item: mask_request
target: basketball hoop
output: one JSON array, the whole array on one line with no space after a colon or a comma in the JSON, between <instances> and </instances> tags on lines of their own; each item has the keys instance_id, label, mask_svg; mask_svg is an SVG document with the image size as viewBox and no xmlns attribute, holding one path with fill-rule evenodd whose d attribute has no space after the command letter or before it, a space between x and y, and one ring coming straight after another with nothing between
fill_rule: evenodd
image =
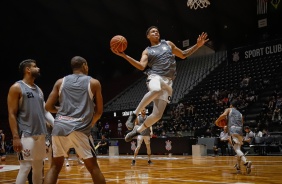
<instances>
[{"instance_id":1,"label":"basketball hoop","mask_svg":"<svg viewBox=\"0 0 282 184\"><path fill-rule=\"evenodd\" d=\"M210 4L209 0L188 0L187 2L187 6L191 9L193 9L194 7L195 10L199 8L206 8L209 4L210 6Z\"/></svg>"}]
</instances>

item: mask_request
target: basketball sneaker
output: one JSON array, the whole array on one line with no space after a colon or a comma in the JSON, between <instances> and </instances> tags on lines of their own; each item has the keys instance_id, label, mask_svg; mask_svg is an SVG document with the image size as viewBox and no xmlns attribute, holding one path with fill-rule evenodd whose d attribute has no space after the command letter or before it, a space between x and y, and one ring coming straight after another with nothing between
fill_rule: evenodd
<instances>
[{"instance_id":1,"label":"basketball sneaker","mask_svg":"<svg viewBox=\"0 0 282 184\"><path fill-rule=\"evenodd\" d=\"M65 160L65 166L67 167L71 166L70 165L68 160Z\"/></svg>"},{"instance_id":2,"label":"basketball sneaker","mask_svg":"<svg viewBox=\"0 0 282 184\"><path fill-rule=\"evenodd\" d=\"M132 161L131 165L134 166L135 164L135 160L132 160Z\"/></svg>"},{"instance_id":3,"label":"basketball sneaker","mask_svg":"<svg viewBox=\"0 0 282 184\"><path fill-rule=\"evenodd\" d=\"M239 175L240 172L241 174L240 165L236 164L235 164L234 167Z\"/></svg>"},{"instance_id":4,"label":"basketball sneaker","mask_svg":"<svg viewBox=\"0 0 282 184\"><path fill-rule=\"evenodd\" d=\"M148 160L148 165L152 165L153 164L151 160Z\"/></svg>"},{"instance_id":5,"label":"basketball sneaker","mask_svg":"<svg viewBox=\"0 0 282 184\"><path fill-rule=\"evenodd\" d=\"M125 135L125 140L126 142L130 142L132 139L138 135L140 135L139 131L138 133L137 130L139 126L137 125L136 125L131 132L127 133L126 137Z\"/></svg>"},{"instance_id":6,"label":"basketball sneaker","mask_svg":"<svg viewBox=\"0 0 282 184\"><path fill-rule=\"evenodd\" d=\"M251 169L252 163L253 162L249 161L244 164L246 167L246 173L249 174L251 173Z\"/></svg>"},{"instance_id":7,"label":"basketball sneaker","mask_svg":"<svg viewBox=\"0 0 282 184\"><path fill-rule=\"evenodd\" d=\"M126 126L128 130L132 130L134 126L134 123L137 117L137 115L133 113L131 114L130 115L127 120L126 122Z\"/></svg>"}]
</instances>

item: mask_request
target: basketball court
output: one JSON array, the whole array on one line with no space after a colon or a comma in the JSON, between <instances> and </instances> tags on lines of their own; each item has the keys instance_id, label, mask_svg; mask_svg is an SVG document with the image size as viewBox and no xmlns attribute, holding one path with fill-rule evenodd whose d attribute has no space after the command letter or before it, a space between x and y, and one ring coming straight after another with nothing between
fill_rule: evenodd
<instances>
[{"instance_id":1,"label":"basketball court","mask_svg":"<svg viewBox=\"0 0 282 184\"><path fill-rule=\"evenodd\" d=\"M152 159L153 165L148 165L146 155L140 155L137 157L135 166L131 166L131 161L134 155L106 156L100 155L102 156L98 156L98 162L108 184L169 184L184 183L227 184L225 183L233 184L264 184L269 183L276 184L280 184L282 179L281 171L282 171L282 156L248 156L248 159L253 162L251 175L246 175L244 166L241 165L242 173L238 175L233 167L236 160L235 156L197 156L199 157L176 155L152 155ZM92 183L90 175L84 165L78 165L75 155L70 155L70 167L63 167L59 176L58 184ZM16 155L8 155L6 161L0 163L0 184L8 184L15 183L15 180L19 167ZM49 166L48 160L45 161L45 173Z\"/></svg>"}]
</instances>

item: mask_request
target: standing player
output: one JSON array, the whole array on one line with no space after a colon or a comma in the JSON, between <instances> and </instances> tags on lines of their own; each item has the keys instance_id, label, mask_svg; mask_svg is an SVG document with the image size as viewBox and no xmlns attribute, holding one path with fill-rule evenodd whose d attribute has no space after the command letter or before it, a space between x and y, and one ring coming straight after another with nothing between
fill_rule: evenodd
<instances>
[{"instance_id":1,"label":"standing player","mask_svg":"<svg viewBox=\"0 0 282 184\"><path fill-rule=\"evenodd\" d=\"M118 52L117 50L111 49L113 53L122 57L128 61L132 65L136 68L142 71L148 67L146 74L148 75L147 80L147 86L149 91L145 94L138 106L129 117L126 123L127 128L132 131L128 133L125 137L125 141L128 142L132 140L132 138L140 134L142 131L156 123L162 116L167 105L170 102L172 93L172 87L173 81L176 76L176 63L175 56L184 59L192 54L201 47L208 41L206 33L200 34L195 45L188 49L184 50L179 49L173 42L164 40L160 40L160 36L158 28L156 26L152 26L147 29L146 34L147 39L151 42L151 46L146 48L142 53L140 61L138 61L127 55L123 52ZM153 111L144 122L141 126L134 126L134 123L137 116L141 111L143 109L153 101L154 105L153 106Z\"/></svg>"},{"instance_id":2,"label":"standing player","mask_svg":"<svg viewBox=\"0 0 282 184\"><path fill-rule=\"evenodd\" d=\"M23 75L23 79L16 82L10 87L7 100L9 117L9 123L13 138L13 148L18 153L18 157L20 164L20 168L16 180L16 184L25 184L29 173L32 167L32 182L35 184L42 184L43 180L43 163L46 156L46 147L45 142L47 131L46 126L46 122L52 125L54 120L52 115L44 109L44 104L45 106L43 91L34 83L36 78L40 76L40 70L36 63L36 61L32 59L23 60L19 65L19 72Z\"/></svg>"},{"instance_id":3,"label":"standing player","mask_svg":"<svg viewBox=\"0 0 282 184\"><path fill-rule=\"evenodd\" d=\"M99 167L97 160L96 153L94 149L94 143L91 134L91 129L101 117L103 110L103 102L101 85L99 81L89 76L88 75L88 65L86 60L80 56L76 56L71 59L72 74L66 76L57 80L46 102L45 108L51 112L56 114L54 125L52 132L52 143L53 157L51 167L47 173L44 180L45 184L54 184L56 183L64 162L64 157L68 157L68 152L70 148L74 148L79 157L82 158L87 169L91 175L93 182L97 184L105 184L105 179ZM55 106L59 101L59 107Z\"/></svg>"},{"instance_id":4,"label":"standing player","mask_svg":"<svg viewBox=\"0 0 282 184\"><path fill-rule=\"evenodd\" d=\"M243 143L243 119L242 115L237 109L238 105L238 101L237 100L233 100L230 104L230 108L227 108L220 116L216 121L220 120L225 117L228 121L228 128L231 139L232 145L234 150L237 154L237 162L235 166L237 172L241 172L240 171L241 160L243 162L245 167L246 167L246 173L250 175L251 171L252 162L247 160L244 154L241 150L241 147Z\"/></svg>"},{"instance_id":5,"label":"standing player","mask_svg":"<svg viewBox=\"0 0 282 184\"><path fill-rule=\"evenodd\" d=\"M151 165L152 163L151 159L151 155L150 138L152 137L153 133L152 126L148 128L147 128L143 131L137 137L137 147L135 149L134 154L134 158L131 165L134 166L136 161L136 158L140 149L141 145L144 139L144 141L146 146L148 157L148 164ZM147 117L146 113L146 109L143 109L141 112L141 113L137 118L135 122L135 125L141 126L143 124Z\"/></svg>"}]
</instances>

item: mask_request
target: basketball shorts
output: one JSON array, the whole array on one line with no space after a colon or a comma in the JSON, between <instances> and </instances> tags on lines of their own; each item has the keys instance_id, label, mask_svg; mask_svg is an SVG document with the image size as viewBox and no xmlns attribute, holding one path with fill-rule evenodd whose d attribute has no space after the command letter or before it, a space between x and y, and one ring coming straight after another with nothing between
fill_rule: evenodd
<instances>
[{"instance_id":1,"label":"basketball shorts","mask_svg":"<svg viewBox=\"0 0 282 184\"><path fill-rule=\"evenodd\" d=\"M137 138L137 145L140 145L140 147L143 141L143 139L146 145L149 144L150 144L150 136L148 136L138 135Z\"/></svg>"},{"instance_id":2,"label":"basketball shorts","mask_svg":"<svg viewBox=\"0 0 282 184\"><path fill-rule=\"evenodd\" d=\"M169 78L161 76L154 74L152 74L148 76L146 84L149 91L158 91L162 90L161 91L160 95L155 99L160 99L165 101L168 103L170 103L172 95L173 88L172 90L173 81Z\"/></svg>"},{"instance_id":3,"label":"basketball shorts","mask_svg":"<svg viewBox=\"0 0 282 184\"><path fill-rule=\"evenodd\" d=\"M19 154L19 160L29 160L27 161L36 160L42 160L46 158L46 150L45 139L46 135L40 135L36 136L24 137L24 135L22 135L21 140L22 146L22 150Z\"/></svg>"},{"instance_id":4,"label":"basketball shorts","mask_svg":"<svg viewBox=\"0 0 282 184\"><path fill-rule=\"evenodd\" d=\"M67 153L70 148L74 148L79 157L83 159L87 159L89 158L96 157L96 153L94 147L94 142L92 136L88 136L81 132L75 131L73 132L67 136L52 136L52 143L53 157L62 157L60 156L68 157Z\"/></svg>"}]
</instances>

